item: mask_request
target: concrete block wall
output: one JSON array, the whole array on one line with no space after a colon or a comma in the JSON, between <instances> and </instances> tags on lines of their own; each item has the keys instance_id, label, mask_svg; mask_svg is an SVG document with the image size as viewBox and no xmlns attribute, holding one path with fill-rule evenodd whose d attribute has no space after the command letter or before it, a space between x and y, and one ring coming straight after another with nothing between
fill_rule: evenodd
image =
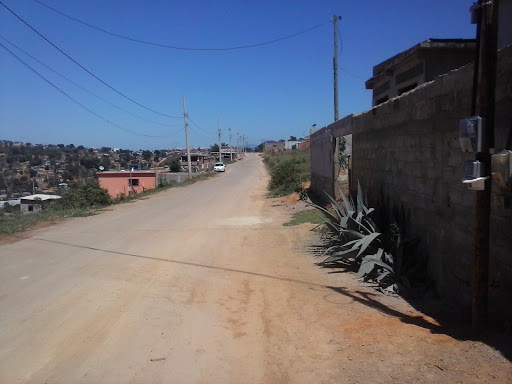
<instances>
[{"instance_id":1,"label":"concrete block wall","mask_svg":"<svg viewBox=\"0 0 512 384\"><path fill-rule=\"evenodd\" d=\"M421 250L428 258L429 274L440 293L464 305L470 305L473 247L475 192L468 190L461 182L464 160L474 160L474 154L461 152L458 140L458 120L470 116L473 64L460 68L359 115L348 117L319 131L312 136L312 190L326 189L334 171L327 157L331 133L338 137L352 132L352 186L356 187L359 179L371 205L379 204L383 195L391 205L402 208L410 217L409 232L421 237ZM491 307L512 315L512 245L512 207L506 207L506 201L494 185L491 218L491 253L490 280L493 284L489 294ZM499 51L496 96L495 146L497 151L504 149L512 124L512 46Z\"/></svg>"},{"instance_id":2,"label":"concrete block wall","mask_svg":"<svg viewBox=\"0 0 512 384\"><path fill-rule=\"evenodd\" d=\"M173 183L182 183L188 180L188 172L181 172L177 173L163 173L159 174L159 178L158 182L167 185ZM197 173L192 173L192 177L196 177L200 175Z\"/></svg>"},{"instance_id":3,"label":"concrete block wall","mask_svg":"<svg viewBox=\"0 0 512 384\"><path fill-rule=\"evenodd\" d=\"M320 197L324 196L324 191L332 195L333 195L334 183L334 163L333 151L334 153L333 134L332 129L326 126L326 128L318 131L311 135L310 142L310 148L311 168L312 172L311 177L311 184L316 195Z\"/></svg>"}]
</instances>

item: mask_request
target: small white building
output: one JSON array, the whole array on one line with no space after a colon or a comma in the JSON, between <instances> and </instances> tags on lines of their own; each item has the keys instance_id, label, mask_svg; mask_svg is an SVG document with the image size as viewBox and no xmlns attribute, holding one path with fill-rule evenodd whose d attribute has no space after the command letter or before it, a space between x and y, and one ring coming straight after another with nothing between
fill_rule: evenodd
<instances>
[{"instance_id":1,"label":"small white building","mask_svg":"<svg viewBox=\"0 0 512 384\"><path fill-rule=\"evenodd\" d=\"M298 145L299 141L295 140L287 140L286 142L285 140L284 148L285 150L289 150L298 149Z\"/></svg>"},{"instance_id":2,"label":"small white building","mask_svg":"<svg viewBox=\"0 0 512 384\"><path fill-rule=\"evenodd\" d=\"M47 204L52 201L54 201L61 198L61 196L56 195L34 194L34 195L22 197L20 200L20 211L24 214L39 212L42 210L43 205Z\"/></svg>"},{"instance_id":3,"label":"small white building","mask_svg":"<svg viewBox=\"0 0 512 384\"><path fill-rule=\"evenodd\" d=\"M12 198L8 200L0 200L0 209L3 209L7 207L7 206L11 206L12 207L20 205L20 199L18 198Z\"/></svg>"}]
</instances>

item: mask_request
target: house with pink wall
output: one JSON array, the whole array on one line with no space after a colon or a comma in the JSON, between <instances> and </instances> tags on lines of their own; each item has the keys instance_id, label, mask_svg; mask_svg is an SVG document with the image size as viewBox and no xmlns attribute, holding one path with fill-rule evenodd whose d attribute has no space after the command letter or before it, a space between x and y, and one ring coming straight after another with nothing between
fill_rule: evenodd
<instances>
[{"instance_id":1,"label":"house with pink wall","mask_svg":"<svg viewBox=\"0 0 512 384\"><path fill-rule=\"evenodd\" d=\"M133 171L110 171L100 172L96 174L100 187L107 190L110 196L114 199L131 196L149 189L155 189L158 185L158 175L168 171L152 170L135 170Z\"/></svg>"}]
</instances>

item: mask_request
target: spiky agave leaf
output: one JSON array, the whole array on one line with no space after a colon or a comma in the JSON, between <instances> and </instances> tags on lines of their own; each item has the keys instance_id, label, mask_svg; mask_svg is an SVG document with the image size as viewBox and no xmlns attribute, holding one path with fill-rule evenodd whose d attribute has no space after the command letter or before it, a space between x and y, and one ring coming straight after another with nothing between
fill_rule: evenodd
<instances>
[{"instance_id":1,"label":"spiky agave leaf","mask_svg":"<svg viewBox=\"0 0 512 384\"><path fill-rule=\"evenodd\" d=\"M324 221L324 223L327 227L335 236L339 236L340 230L341 229L339 225L336 225L336 224L329 221Z\"/></svg>"},{"instance_id":2,"label":"spiky agave leaf","mask_svg":"<svg viewBox=\"0 0 512 384\"><path fill-rule=\"evenodd\" d=\"M382 234L375 232L366 236L362 239L360 240L361 242L360 248L357 256L360 256L372 243L373 242L378 239L378 237Z\"/></svg>"},{"instance_id":3,"label":"spiky agave leaf","mask_svg":"<svg viewBox=\"0 0 512 384\"><path fill-rule=\"evenodd\" d=\"M361 186L359 180L358 180L357 199L357 212L359 213L363 213L365 210L363 199L363 194Z\"/></svg>"},{"instance_id":4,"label":"spiky agave leaf","mask_svg":"<svg viewBox=\"0 0 512 384\"><path fill-rule=\"evenodd\" d=\"M353 230L354 230L358 231L362 233L369 234L375 232L370 228L366 227L362 222L357 221L357 217L354 219L353 217L349 217L347 223L347 227Z\"/></svg>"},{"instance_id":5,"label":"spiky agave leaf","mask_svg":"<svg viewBox=\"0 0 512 384\"><path fill-rule=\"evenodd\" d=\"M322 264L336 262L342 260L352 259L354 254L357 252L357 249L350 249L346 250L334 253L329 257L322 262Z\"/></svg>"},{"instance_id":6,"label":"spiky agave leaf","mask_svg":"<svg viewBox=\"0 0 512 384\"><path fill-rule=\"evenodd\" d=\"M313 203L308 203L308 205L320 210L326 217L328 219L332 222L339 223L339 217L336 215L332 213L332 212L321 206Z\"/></svg>"},{"instance_id":7,"label":"spiky agave leaf","mask_svg":"<svg viewBox=\"0 0 512 384\"><path fill-rule=\"evenodd\" d=\"M369 263L373 265L373 266L377 266L382 268L392 273L394 273L392 266L391 266L384 262L378 259L373 256L367 256L362 259L362 264L367 264Z\"/></svg>"},{"instance_id":8,"label":"spiky agave leaf","mask_svg":"<svg viewBox=\"0 0 512 384\"><path fill-rule=\"evenodd\" d=\"M333 208L337 213L340 218L345 217L347 216L344 208L338 204L338 202L331 196L326 192L324 191L325 195L326 194L330 201Z\"/></svg>"},{"instance_id":9,"label":"spiky agave leaf","mask_svg":"<svg viewBox=\"0 0 512 384\"><path fill-rule=\"evenodd\" d=\"M384 280L385 278L389 276L389 277L393 274L390 271L386 270L384 272L379 275L376 279L376 280L380 285Z\"/></svg>"},{"instance_id":10,"label":"spiky agave leaf","mask_svg":"<svg viewBox=\"0 0 512 384\"><path fill-rule=\"evenodd\" d=\"M342 193L341 194L341 198L342 198L345 209L347 216L350 216L355 212L354 207L350 200Z\"/></svg>"}]
</instances>

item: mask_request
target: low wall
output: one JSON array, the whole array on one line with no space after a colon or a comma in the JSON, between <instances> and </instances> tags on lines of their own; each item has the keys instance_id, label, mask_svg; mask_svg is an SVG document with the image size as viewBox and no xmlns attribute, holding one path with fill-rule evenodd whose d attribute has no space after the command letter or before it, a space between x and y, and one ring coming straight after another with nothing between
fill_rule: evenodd
<instances>
[{"instance_id":1,"label":"low wall","mask_svg":"<svg viewBox=\"0 0 512 384\"><path fill-rule=\"evenodd\" d=\"M321 197L324 191L332 195L333 195L334 173L333 162L334 144L334 139L332 131L329 127L327 127L312 134L310 140L311 176L311 188L315 194Z\"/></svg>"},{"instance_id":2,"label":"low wall","mask_svg":"<svg viewBox=\"0 0 512 384\"><path fill-rule=\"evenodd\" d=\"M351 115L318 131L311 137L312 189L316 193L333 190L334 176L339 171L334 167L332 145L334 138L352 133L352 189L360 182L372 206L382 202L383 197L391 207L401 208L409 217L409 232L421 238L421 250L428 258L429 273L440 293L470 306L470 289L473 254L473 232L475 212L475 192L468 190L461 182L464 161L474 159L474 154L461 152L458 140L458 120L470 116L473 64L460 68L359 115ZM512 283L512 208L493 184L491 220L490 304L496 311L507 311L511 317ZM496 96L495 145L497 151L504 149L512 124L512 46L499 51Z\"/></svg>"},{"instance_id":3,"label":"low wall","mask_svg":"<svg viewBox=\"0 0 512 384\"><path fill-rule=\"evenodd\" d=\"M159 178L158 182L163 184L166 185L173 183L182 183L188 180L188 172L177 172L175 173L162 173L158 176ZM197 177L201 174L197 173L192 173L192 178Z\"/></svg>"}]
</instances>

